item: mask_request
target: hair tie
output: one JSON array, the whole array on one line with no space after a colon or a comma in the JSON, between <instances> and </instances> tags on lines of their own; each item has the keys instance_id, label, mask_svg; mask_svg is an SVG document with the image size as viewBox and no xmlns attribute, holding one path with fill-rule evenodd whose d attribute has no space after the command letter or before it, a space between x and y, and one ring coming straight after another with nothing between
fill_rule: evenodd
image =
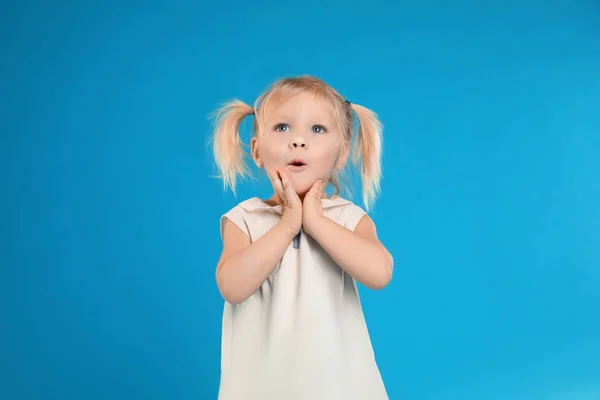
<instances>
[{"instance_id":1,"label":"hair tie","mask_svg":"<svg viewBox=\"0 0 600 400\"><path fill-rule=\"evenodd\" d=\"M347 100L345 100L345 104L346 102L350 107L351 103L351 102Z\"/></svg>"}]
</instances>

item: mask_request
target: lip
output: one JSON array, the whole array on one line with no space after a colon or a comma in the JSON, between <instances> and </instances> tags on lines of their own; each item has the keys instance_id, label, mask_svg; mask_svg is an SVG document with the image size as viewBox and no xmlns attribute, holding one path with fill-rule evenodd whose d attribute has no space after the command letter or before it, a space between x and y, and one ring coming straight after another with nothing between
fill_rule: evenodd
<instances>
[{"instance_id":1,"label":"lip","mask_svg":"<svg viewBox=\"0 0 600 400\"><path fill-rule=\"evenodd\" d=\"M307 167L307 165L305 163L304 165L298 166L292 165L288 165L287 167L290 171L295 172L300 172L306 169Z\"/></svg>"},{"instance_id":2,"label":"lip","mask_svg":"<svg viewBox=\"0 0 600 400\"><path fill-rule=\"evenodd\" d=\"M308 166L304 160L300 159L294 159L289 162L288 161L287 168L290 169L292 171L301 171L307 168L307 166ZM301 163L301 165L293 165L296 163Z\"/></svg>"}]
</instances>

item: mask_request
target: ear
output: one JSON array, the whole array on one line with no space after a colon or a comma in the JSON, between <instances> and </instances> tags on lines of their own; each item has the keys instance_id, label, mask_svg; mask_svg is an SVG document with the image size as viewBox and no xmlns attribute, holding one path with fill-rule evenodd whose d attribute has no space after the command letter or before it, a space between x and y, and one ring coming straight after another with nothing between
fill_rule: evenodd
<instances>
[{"instance_id":1,"label":"ear","mask_svg":"<svg viewBox=\"0 0 600 400\"><path fill-rule=\"evenodd\" d=\"M257 166L257 167L261 168L263 167L263 163L261 158L260 155L258 147L258 140L256 136L254 136L251 140L251 154L254 161Z\"/></svg>"}]
</instances>

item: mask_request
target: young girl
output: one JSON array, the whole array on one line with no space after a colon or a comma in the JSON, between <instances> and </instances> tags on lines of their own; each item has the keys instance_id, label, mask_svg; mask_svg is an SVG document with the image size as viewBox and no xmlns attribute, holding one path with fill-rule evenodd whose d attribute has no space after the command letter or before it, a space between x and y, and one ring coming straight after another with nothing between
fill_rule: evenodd
<instances>
[{"instance_id":1,"label":"young girl","mask_svg":"<svg viewBox=\"0 0 600 400\"><path fill-rule=\"evenodd\" d=\"M374 356L355 281L373 289L381 289L390 282L394 260L378 239L373 221L360 207L337 195L326 197L323 190L331 184L339 194L341 187L339 177L351 153L353 141L353 114L357 117L358 125L354 163L360 162L365 208L369 208L379 189L380 174L381 126L374 113L363 107L346 101L332 88L316 77L302 76L278 81L260 96L253 107L233 100L218 111L213 143L214 154L224 182L235 193L236 177L249 175L238 131L243 119L254 116L251 156L256 165L266 171L274 189L274 195L266 200L254 197L240 203L222 216L220 225L223 248L216 272L216 282L225 302L223 317L220 400L379 400L388 398Z\"/></svg>"}]
</instances>

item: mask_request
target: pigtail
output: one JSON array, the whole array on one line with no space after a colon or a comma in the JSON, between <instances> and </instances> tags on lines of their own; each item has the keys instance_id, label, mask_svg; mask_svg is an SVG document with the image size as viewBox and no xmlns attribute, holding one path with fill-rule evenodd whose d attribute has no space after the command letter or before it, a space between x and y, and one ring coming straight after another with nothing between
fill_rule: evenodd
<instances>
[{"instance_id":1,"label":"pigtail","mask_svg":"<svg viewBox=\"0 0 600 400\"><path fill-rule=\"evenodd\" d=\"M244 118L253 114L253 108L246 104L238 100L234 100L225 104L212 115L215 119L215 129L212 138L212 142L213 154L216 165L220 173L219 176L223 181L225 190L229 186L234 194L236 193L236 179L238 174L242 179L250 175L245 159L246 153L243 148L243 144L240 137L239 130L241 123Z\"/></svg>"},{"instance_id":2,"label":"pigtail","mask_svg":"<svg viewBox=\"0 0 600 400\"><path fill-rule=\"evenodd\" d=\"M362 106L355 104L351 104L350 106L356 115L358 120L358 132L353 153L353 162L356 166L362 160L360 171L362 182L363 201L367 210L369 209L380 191L381 168L382 130L382 126L376 114L370 110Z\"/></svg>"}]
</instances>

